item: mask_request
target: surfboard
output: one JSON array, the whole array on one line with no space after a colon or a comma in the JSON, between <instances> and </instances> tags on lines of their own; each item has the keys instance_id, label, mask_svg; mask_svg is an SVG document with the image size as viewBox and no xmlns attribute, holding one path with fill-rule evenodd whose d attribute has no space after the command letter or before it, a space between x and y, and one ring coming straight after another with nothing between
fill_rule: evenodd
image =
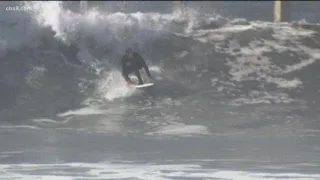
<instances>
[{"instance_id":1,"label":"surfboard","mask_svg":"<svg viewBox=\"0 0 320 180\"><path fill-rule=\"evenodd\" d=\"M154 83L144 83L146 84L138 85L130 85L136 88L142 88L149 87L154 85Z\"/></svg>"}]
</instances>

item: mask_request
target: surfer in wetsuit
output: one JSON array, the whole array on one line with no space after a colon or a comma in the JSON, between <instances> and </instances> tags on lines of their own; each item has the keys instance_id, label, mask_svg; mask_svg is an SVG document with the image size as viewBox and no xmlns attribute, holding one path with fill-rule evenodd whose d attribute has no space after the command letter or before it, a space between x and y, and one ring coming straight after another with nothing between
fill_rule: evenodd
<instances>
[{"instance_id":1,"label":"surfer in wetsuit","mask_svg":"<svg viewBox=\"0 0 320 180\"><path fill-rule=\"evenodd\" d=\"M128 83L133 84L133 83L129 77L129 74L133 72L134 72L138 79L139 83L139 85L143 84L143 83L139 70L143 68L144 68L149 78L153 80L153 78L150 73L149 70L149 69L144 60L137 52L134 52L132 48L128 48L126 51L125 55L122 57L121 62L122 70L122 74L125 79Z\"/></svg>"}]
</instances>

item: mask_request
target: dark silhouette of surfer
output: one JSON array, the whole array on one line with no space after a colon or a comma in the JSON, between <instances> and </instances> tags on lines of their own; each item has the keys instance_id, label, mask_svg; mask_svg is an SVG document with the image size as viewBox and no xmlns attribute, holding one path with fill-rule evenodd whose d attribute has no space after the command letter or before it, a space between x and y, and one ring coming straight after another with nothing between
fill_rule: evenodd
<instances>
[{"instance_id":1,"label":"dark silhouette of surfer","mask_svg":"<svg viewBox=\"0 0 320 180\"><path fill-rule=\"evenodd\" d=\"M141 77L139 70L143 68L144 68L149 78L153 80L153 78L150 73L149 69L141 55L136 52L134 52L132 48L128 48L125 53L121 60L122 72L122 74L124 78L129 84L133 84L133 83L129 77L129 74L134 72L138 79L140 85L144 83Z\"/></svg>"}]
</instances>

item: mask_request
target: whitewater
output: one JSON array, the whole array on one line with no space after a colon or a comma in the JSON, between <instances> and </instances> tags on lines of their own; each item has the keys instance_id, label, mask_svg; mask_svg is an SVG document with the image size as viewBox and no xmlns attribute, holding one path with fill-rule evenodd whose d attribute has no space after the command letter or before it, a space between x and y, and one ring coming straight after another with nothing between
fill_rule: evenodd
<instances>
[{"instance_id":1,"label":"whitewater","mask_svg":"<svg viewBox=\"0 0 320 180\"><path fill-rule=\"evenodd\" d=\"M0 7L0 179L29 180L45 179L73 180L118 179L151 180L245 179L252 180L279 179L301 179L309 180L320 179L320 116L319 112L320 74L320 34L318 2L292 2L291 21L282 23L272 23L273 2L231 2L225 1L187 2L185 8L177 8L170 1L140 2L90 2L86 9L71 1L26 1L16 2L2 1ZM120 73L120 60L127 47L132 47L144 57L155 79L154 86L142 89L128 88Z\"/></svg>"}]
</instances>

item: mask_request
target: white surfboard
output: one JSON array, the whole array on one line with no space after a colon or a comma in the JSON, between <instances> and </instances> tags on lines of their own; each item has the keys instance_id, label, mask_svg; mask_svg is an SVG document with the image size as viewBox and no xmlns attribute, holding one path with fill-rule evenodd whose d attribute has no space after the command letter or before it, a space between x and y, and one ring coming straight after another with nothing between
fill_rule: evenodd
<instances>
[{"instance_id":1,"label":"white surfboard","mask_svg":"<svg viewBox=\"0 0 320 180\"><path fill-rule=\"evenodd\" d=\"M133 87L138 88L142 88L149 87L154 85L154 83L144 83L146 84L138 85L132 85Z\"/></svg>"}]
</instances>

